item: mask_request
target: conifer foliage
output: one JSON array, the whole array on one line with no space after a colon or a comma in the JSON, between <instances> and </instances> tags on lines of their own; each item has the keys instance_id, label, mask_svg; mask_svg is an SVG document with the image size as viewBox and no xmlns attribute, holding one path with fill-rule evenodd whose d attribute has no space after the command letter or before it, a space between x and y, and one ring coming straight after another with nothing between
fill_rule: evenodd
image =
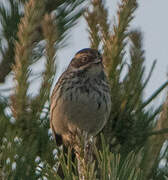
<instances>
[{"instance_id":1,"label":"conifer foliage","mask_svg":"<svg viewBox=\"0 0 168 180\"><path fill-rule=\"evenodd\" d=\"M145 180L168 179L168 148L167 144L168 134L168 97L162 105L150 109L146 107L164 90L168 83L166 82L147 98L144 97L144 90L149 81L157 61L154 61L149 73L145 72L145 52L143 48L143 34L137 29L131 29L130 24L134 17L134 13L140 3L136 0L120 0L116 17L115 18L115 23L109 23L109 13L103 0L93 0L87 1L87 6L83 5L84 0L64 0L60 1L52 0L8 0L6 3L0 2L0 20L1 24L0 35L0 83L4 83L7 75L12 71L15 84L11 92L8 96L4 96L0 89L0 179L5 180L27 180L46 179L50 180L54 179L59 180L63 179L68 180L81 180L79 175L77 161L70 149L65 152L60 147L56 147L55 143L49 130L49 98L54 76L57 70L56 66L57 52L67 44L67 37L73 26L77 23L77 19L83 15L88 25L88 29L90 42L90 47L99 49L103 55L104 66L110 83L112 104L111 113L110 117L105 127L101 133L97 138L94 149L94 160L90 165L86 164L83 173L83 177L88 180ZM28 92L31 83L29 79L33 78L32 66L37 62L45 60L45 66L44 70L40 75L42 81L37 95L32 97ZM148 74L146 79L144 73Z\"/></svg>"}]
</instances>

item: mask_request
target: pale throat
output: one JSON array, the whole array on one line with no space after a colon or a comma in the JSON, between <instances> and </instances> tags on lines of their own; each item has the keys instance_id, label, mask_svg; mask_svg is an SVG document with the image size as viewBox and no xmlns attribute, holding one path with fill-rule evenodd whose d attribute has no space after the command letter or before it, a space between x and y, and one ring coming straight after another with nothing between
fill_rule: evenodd
<instances>
[{"instance_id":1,"label":"pale throat","mask_svg":"<svg viewBox=\"0 0 168 180\"><path fill-rule=\"evenodd\" d=\"M87 74L90 76L97 76L102 73L103 69L102 65L100 64L92 64L87 70Z\"/></svg>"}]
</instances>

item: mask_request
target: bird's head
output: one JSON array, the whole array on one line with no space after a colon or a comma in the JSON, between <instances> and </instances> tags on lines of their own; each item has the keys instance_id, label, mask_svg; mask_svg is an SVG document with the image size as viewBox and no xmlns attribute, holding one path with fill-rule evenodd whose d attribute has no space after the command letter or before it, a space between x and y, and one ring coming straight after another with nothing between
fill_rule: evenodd
<instances>
[{"instance_id":1,"label":"bird's head","mask_svg":"<svg viewBox=\"0 0 168 180\"><path fill-rule=\"evenodd\" d=\"M102 57L100 53L95 49L88 48L84 48L86 49L83 49L77 52L71 62L69 66L69 68L70 68L74 70L81 70L79 71L86 70L92 72L97 72L102 71L103 66L102 63Z\"/></svg>"}]
</instances>

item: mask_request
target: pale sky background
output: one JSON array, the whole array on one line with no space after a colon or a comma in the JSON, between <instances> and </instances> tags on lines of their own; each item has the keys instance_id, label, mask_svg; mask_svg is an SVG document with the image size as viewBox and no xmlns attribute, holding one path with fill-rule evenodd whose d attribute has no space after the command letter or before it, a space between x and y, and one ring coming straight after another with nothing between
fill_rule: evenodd
<instances>
[{"instance_id":1,"label":"pale sky background","mask_svg":"<svg viewBox=\"0 0 168 180\"><path fill-rule=\"evenodd\" d=\"M166 75L168 71L168 54L167 56L168 50L168 0L139 0L139 7L135 13L135 17L132 23L131 22L131 27L139 28L144 34L144 47L146 54L146 76L148 73L153 61L157 58L157 64L151 79L146 89L145 94L145 98L149 97L159 86L165 82L167 78ZM69 40L69 45L58 52L58 68L56 80L66 68L70 61L73 57L76 52L83 48L89 47L89 42L87 29L87 25L84 19L82 17L78 23L71 31L71 36ZM118 0L106 0L106 6L109 10L109 19L112 23L117 10L117 2L121 2ZM37 88L39 85L39 80L33 82L30 88L30 93L38 92ZM13 81L11 77L12 76L8 76L6 85L0 87L2 88L11 87ZM165 99L165 93L162 93L162 96L156 99L155 103L159 104L158 103ZM41 62L36 65L34 69L38 72L43 67Z\"/></svg>"},{"instance_id":2,"label":"pale sky background","mask_svg":"<svg viewBox=\"0 0 168 180\"><path fill-rule=\"evenodd\" d=\"M154 72L145 92L145 98L150 96L161 84L167 80L166 76L168 71L168 0L139 0L139 7L135 13L135 17L132 23L131 22L131 27L139 28L143 32L144 36L144 46L146 58L146 75L148 74L153 61L157 58L157 63ZM77 51L83 48L89 47L89 43L86 23L82 17L78 24L72 31L72 35L70 39L70 45L66 48L60 51L58 57L60 65L60 69L58 73L59 74L65 69L72 58ZM118 0L106 0L107 4L106 5L109 9L110 21L113 22L113 18L116 13L117 9L117 2L121 2ZM165 92L163 95L156 100L159 102L165 99Z\"/></svg>"}]
</instances>

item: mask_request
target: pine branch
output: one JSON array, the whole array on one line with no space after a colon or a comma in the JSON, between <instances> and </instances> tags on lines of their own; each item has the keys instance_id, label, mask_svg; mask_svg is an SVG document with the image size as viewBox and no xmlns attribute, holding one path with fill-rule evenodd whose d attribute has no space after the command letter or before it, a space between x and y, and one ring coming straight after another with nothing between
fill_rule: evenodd
<instances>
[{"instance_id":1,"label":"pine branch","mask_svg":"<svg viewBox=\"0 0 168 180\"><path fill-rule=\"evenodd\" d=\"M124 52L123 52L126 45L125 41L128 36L128 28L132 19L133 19L133 14L136 9L138 5L136 0L122 0L122 2L119 6L119 9L117 13L118 17L117 16L118 22L118 24L113 26L114 31L114 35L111 37L108 38L111 39L111 43L108 44L104 46L105 49L103 50L107 53L105 55L110 57L107 59L111 59L110 61L106 60L107 68L107 72L111 80L115 81L114 79L116 75L115 73L118 65L121 64L123 58Z\"/></svg>"},{"instance_id":2,"label":"pine branch","mask_svg":"<svg viewBox=\"0 0 168 180\"><path fill-rule=\"evenodd\" d=\"M104 46L104 52L103 56L105 67L105 69L109 78L111 85L111 96L113 104L111 113L110 118L105 128L104 132L109 132L107 136L110 140L111 141L113 140L111 139L114 135L114 134L110 132L115 132L112 130L116 125L117 119L121 112L120 112L122 104L126 104L128 102L124 102L122 101L123 93L123 85L120 81L120 78L121 72L124 66L124 53L125 55L124 49L126 46L126 39L129 36L128 29L130 23L133 18L133 14L137 7L137 1L135 0L122 0L122 1L117 12L117 18L118 22L117 24L113 26L113 29L114 33L109 35L107 39L104 43L103 48ZM107 21L106 24L108 24Z\"/></svg>"},{"instance_id":3,"label":"pine branch","mask_svg":"<svg viewBox=\"0 0 168 180\"><path fill-rule=\"evenodd\" d=\"M121 86L122 90L120 88L121 93L120 97L121 101L120 107L118 109L118 115L116 124L114 129L113 130L115 134L116 132L116 136L122 146L121 147L121 152L125 153L123 149L127 149L127 153L131 151L136 151L136 149L141 143L141 139L144 137L141 137L141 128L142 128L144 132L148 131L148 125L144 126L145 122L145 120L141 121L140 118L144 117L147 118L142 111L139 115L137 114L135 115L134 113L138 107L142 104L142 98L143 94L142 87L142 83L144 71L144 66L143 64L145 60L143 47L142 40L142 33L139 31L135 30L131 30L129 34L130 42L131 43L130 48L130 63L128 71L123 81ZM116 111L115 108L112 112Z\"/></svg>"},{"instance_id":4,"label":"pine branch","mask_svg":"<svg viewBox=\"0 0 168 180\"><path fill-rule=\"evenodd\" d=\"M144 102L142 104L140 108L138 109L140 110L147 106L150 102L162 92L168 85L168 81L167 81L161 85L148 99Z\"/></svg>"},{"instance_id":5,"label":"pine branch","mask_svg":"<svg viewBox=\"0 0 168 180\"><path fill-rule=\"evenodd\" d=\"M123 82L122 82L124 85L125 95L127 95L127 97L122 97L124 98L124 101L127 98L127 101L129 101L127 104L131 112L136 109L138 105L139 107L142 103L143 89L142 90L143 82L142 84L144 72L144 63L145 59L142 41L143 41L142 33L140 31L136 30L131 30L129 34L129 38L130 38L132 44L130 46L130 64L127 75L125 77Z\"/></svg>"},{"instance_id":6,"label":"pine branch","mask_svg":"<svg viewBox=\"0 0 168 180\"><path fill-rule=\"evenodd\" d=\"M155 174L156 175L155 171L156 173L159 163L159 162L158 158L163 144L168 137L168 100L168 96L164 104L163 109L161 113L160 117L157 122L157 124L154 131L148 134L150 136L151 136L148 141L148 145L147 145L145 153L145 157L143 161L142 162L142 170L143 168L145 178L148 179L154 178Z\"/></svg>"},{"instance_id":7,"label":"pine branch","mask_svg":"<svg viewBox=\"0 0 168 180\"><path fill-rule=\"evenodd\" d=\"M7 100L7 99L4 98L0 96L0 148L2 144L2 140L4 136L7 132L7 128L8 130L11 129L12 129L12 125L10 123L10 116L5 113L5 109L9 106L9 104ZM1 149L0 151L1 153Z\"/></svg>"},{"instance_id":8,"label":"pine branch","mask_svg":"<svg viewBox=\"0 0 168 180\"><path fill-rule=\"evenodd\" d=\"M84 0L64 0L57 8L54 15L55 15L55 21L57 25L58 37L59 39L57 40L61 43L58 45L62 46L66 45L65 40L67 40L68 36L68 32L77 22L77 21L82 14L84 10L84 7L82 7L82 2L83 4ZM67 7L69 8L66 8Z\"/></svg>"},{"instance_id":9,"label":"pine branch","mask_svg":"<svg viewBox=\"0 0 168 180\"><path fill-rule=\"evenodd\" d=\"M130 44L131 42L130 49L130 63L128 71L124 79L121 83L116 84L117 87L112 87L112 102L116 105L112 109L110 121L109 120L106 128L105 126L105 131L110 131L108 136L110 143L115 136L122 145L121 149L125 150L125 148L129 151L136 149L136 145L138 146L139 141L140 131L140 127L139 129L140 124L138 119L134 113L142 103L142 99L143 93L142 88L143 84L144 64L145 59L142 41L142 35L140 31L134 30L129 31ZM144 116L144 112L140 112L141 116ZM121 75L122 68L118 71ZM146 132L145 130L149 128L146 125L146 129L142 129ZM143 123L144 119L141 126L144 127ZM114 148L113 144L110 146ZM119 143L115 142L114 145ZM134 143L136 140L137 144ZM109 138L111 135L111 139ZM127 148L124 146L128 146Z\"/></svg>"},{"instance_id":10,"label":"pine branch","mask_svg":"<svg viewBox=\"0 0 168 180\"><path fill-rule=\"evenodd\" d=\"M31 65L30 57L32 52L33 42L37 35L35 30L38 27L42 17L44 9L44 3L43 3L39 0L38 1L30 0L25 6L25 15L21 20L21 22L18 28L19 29L18 34L18 42L16 42L15 59L15 65L13 68L14 73L16 82L15 93L15 94L12 98L12 108L14 117L18 120L21 120L25 127L26 126L26 122L24 122L27 116L28 108L28 99L27 92L29 85L28 78L30 74L29 66Z\"/></svg>"},{"instance_id":11,"label":"pine branch","mask_svg":"<svg viewBox=\"0 0 168 180\"><path fill-rule=\"evenodd\" d=\"M53 18L49 15L45 15L44 20L42 24L43 31L44 37L46 40L46 58L45 70L43 73L43 80L38 96L33 99L32 104L32 108L36 115L38 116L41 114L42 110L44 107L44 105L49 98L50 91L53 81L53 75L55 74L56 70L54 62L55 60L55 55L56 51L55 49L55 45L57 41L58 37L57 29L53 21ZM36 117L36 119L39 119L39 117Z\"/></svg>"},{"instance_id":12,"label":"pine branch","mask_svg":"<svg viewBox=\"0 0 168 180\"><path fill-rule=\"evenodd\" d=\"M101 141L102 145L101 144L102 149L100 150L97 149L97 147L95 147L95 153L96 159L98 162L98 166L97 173L99 174L98 179L106 180L124 180L128 179L133 180L142 180L142 173L137 165L138 163L138 155L132 152L128 153L125 159L120 154L116 153L112 153L109 148L109 145L106 144L104 139L102 135L101 137Z\"/></svg>"},{"instance_id":13,"label":"pine branch","mask_svg":"<svg viewBox=\"0 0 168 180\"><path fill-rule=\"evenodd\" d=\"M93 10L91 11L87 10L85 17L85 18L87 21L89 28L90 40L92 49L93 48L98 49L101 42L102 40L105 44L107 40L108 42L109 32L109 24L107 22L108 17L107 10L104 6L104 2L101 1L103 0L92 0L91 4L93 8Z\"/></svg>"},{"instance_id":14,"label":"pine branch","mask_svg":"<svg viewBox=\"0 0 168 180\"><path fill-rule=\"evenodd\" d=\"M0 9L0 14L1 18L0 20L3 27L3 32L1 36L0 34L0 39L6 38L7 42L8 42L8 46L5 50L1 50L2 56L3 54L2 59L0 65L0 82L4 82L6 77L11 70L14 63L15 52L14 47L14 42L18 40L17 33L18 29L18 25L23 14L20 13L20 7L24 5L27 1L28 0L19 0L17 1L9 0L10 6L11 8L8 13L8 11L5 7L1 6ZM60 45L65 45L65 41L63 41L67 38L68 32L68 30L76 24L77 20L81 15L83 11L82 4L85 0L65 0L61 1L52 0L48 1L44 1L44 5L43 16L45 12L51 13L51 11L54 15L55 20L57 24L58 34ZM46 47L39 45L39 43L42 39L42 28L39 22L39 27L38 25L34 31L36 32L36 36L34 36L34 42L36 42L36 48L41 49L40 53L35 51L32 53L34 53L32 57L30 57L34 60L38 59L43 55L43 51ZM68 8L64 7L68 6Z\"/></svg>"},{"instance_id":15,"label":"pine branch","mask_svg":"<svg viewBox=\"0 0 168 180\"><path fill-rule=\"evenodd\" d=\"M48 125L46 129L42 123L39 127L39 117L41 112L39 113L43 107L44 101L49 95L49 88L51 87L52 81L53 72L55 69L53 64L55 52L54 47L47 49L47 54L48 56L46 66L46 70L43 76L44 82L43 80L42 88L44 88L40 90L40 96L36 100L36 106L33 107L27 94L27 92L29 85L28 79L30 74L29 68L32 63L31 58L34 41L38 35L36 29L39 25L43 19L44 9L44 1L38 0L31 0L25 4L25 16L21 20L21 24L19 25L18 40L16 44L16 56L15 58L16 64L13 69L15 74L15 78L17 82L14 96L12 98L12 103L13 115L16 120L16 128L12 131L17 132L17 136L21 136L23 139L22 147L15 150L12 150L17 154L25 157L26 161L23 162L18 158L16 173L15 171L15 176L19 176L20 178L25 176L32 177L29 179L34 179L37 175L32 172L36 167L35 158L38 154L42 158L43 158L48 156L45 150L46 148L51 151L53 148L53 144L51 141L49 144L48 131ZM47 36L51 28L47 29L51 24L47 24L44 35L49 38L50 42L47 39L47 48L49 48L55 39L51 39L57 34L53 33L51 36ZM22 173L18 175L19 172L22 167L28 172L26 176ZM47 162L53 164L52 157L46 159L49 161ZM31 169L28 168L31 164Z\"/></svg>"},{"instance_id":16,"label":"pine branch","mask_svg":"<svg viewBox=\"0 0 168 180\"><path fill-rule=\"evenodd\" d=\"M99 34L98 19L97 14L99 10L97 6L98 6L96 2L97 1L92 1L93 10L92 12L88 10L86 11L85 16L86 22L87 20L89 35L90 35L89 40L90 38L90 47L96 49L100 48L99 47L100 39Z\"/></svg>"},{"instance_id":17,"label":"pine branch","mask_svg":"<svg viewBox=\"0 0 168 180\"><path fill-rule=\"evenodd\" d=\"M166 134L168 134L168 128L165 128L158 130L150 132L149 134L148 132L148 136L159 135L164 135L166 138Z\"/></svg>"},{"instance_id":18,"label":"pine branch","mask_svg":"<svg viewBox=\"0 0 168 180\"><path fill-rule=\"evenodd\" d=\"M112 36L110 32L110 26L108 22L108 19L107 10L104 5L104 2L101 0L93 0L92 3L93 8L92 12L87 11L86 18L87 21L90 29L90 33L91 47L95 47L97 48L99 44L98 43L99 39L101 39L103 43L104 55L104 63L107 68L112 68L111 64L114 60L117 63L113 69L117 69L116 68L121 62L122 56L121 58L119 54L121 54L125 46L126 45L124 41L128 35L128 32L127 32L130 22L133 18L133 13L137 7L137 4L135 0L123 0L121 5L119 6L118 15L118 25L114 25L114 35Z\"/></svg>"},{"instance_id":19,"label":"pine branch","mask_svg":"<svg viewBox=\"0 0 168 180\"><path fill-rule=\"evenodd\" d=\"M163 104L160 105L160 106L156 108L152 114L147 121L147 124L153 123L154 119L155 120L158 115L160 115L161 112L163 108Z\"/></svg>"},{"instance_id":20,"label":"pine branch","mask_svg":"<svg viewBox=\"0 0 168 180\"><path fill-rule=\"evenodd\" d=\"M154 69L156 65L156 62L158 61L154 60L149 73L144 83L143 84L142 90L145 88L149 81L152 75Z\"/></svg>"},{"instance_id":21,"label":"pine branch","mask_svg":"<svg viewBox=\"0 0 168 180\"><path fill-rule=\"evenodd\" d=\"M18 29L18 24L22 15L23 14L19 13L19 7L18 3L12 0L9 0L10 4L10 10L8 11L2 3L2 1L0 5L0 18L2 27L2 31L0 34L0 39L6 39L8 46L6 49L1 48L2 59L0 63L0 82L4 82L5 80L6 75L11 71L12 66L14 62L14 44L16 39L17 41L17 34L16 36ZM1 47L5 46L2 43L1 42Z\"/></svg>"},{"instance_id":22,"label":"pine branch","mask_svg":"<svg viewBox=\"0 0 168 180\"><path fill-rule=\"evenodd\" d=\"M103 42L104 43L109 40L110 32L110 24L108 22L108 11L106 7L105 6L105 1L103 0L94 0L97 1L98 6L97 15L97 19L100 26L101 38L101 39Z\"/></svg>"}]
</instances>

